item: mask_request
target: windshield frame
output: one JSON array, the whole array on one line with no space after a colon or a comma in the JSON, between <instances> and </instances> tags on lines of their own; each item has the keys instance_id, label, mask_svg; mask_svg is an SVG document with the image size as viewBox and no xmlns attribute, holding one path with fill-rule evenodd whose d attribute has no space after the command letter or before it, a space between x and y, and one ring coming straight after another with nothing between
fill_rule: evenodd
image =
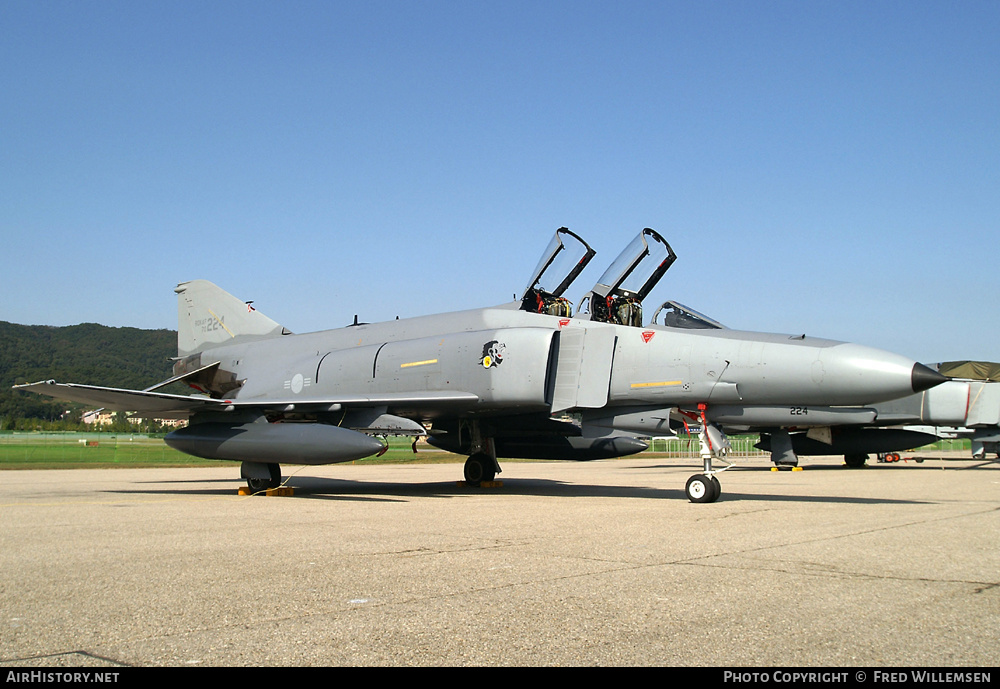
<instances>
[{"instance_id":1,"label":"windshield frame","mask_svg":"<svg viewBox=\"0 0 1000 689\"><path fill-rule=\"evenodd\" d=\"M654 313L651 322L654 325L662 325L662 327L672 327L686 329L721 329L725 330L729 328L721 323L679 302L672 300L667 300ZM673 324L659 323L660 314L668 307L671 307L682 313L688 324L679 323ZM703 325L690 325L691 322L701 323Z\"/></svg>"}]
</instances>

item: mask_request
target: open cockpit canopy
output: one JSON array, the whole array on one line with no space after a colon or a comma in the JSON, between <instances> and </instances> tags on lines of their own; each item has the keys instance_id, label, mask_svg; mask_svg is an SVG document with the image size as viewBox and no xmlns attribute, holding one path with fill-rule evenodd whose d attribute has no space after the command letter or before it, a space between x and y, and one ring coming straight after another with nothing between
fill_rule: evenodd
<instances>
[{"instance_id":1,"label":"open cockpit canopy","mask_svg":"<svg viewBox=\"0 0 1000 689\"><path fill-rule=\"evenodd\" d=\"M584 301L588 301L592 320L641 327L642 315L641 303L677 258L669 244L654 230L646 227L619 255L598 281Z\"/></svg>"},{"instance_id":2,"label":"open cockpit canopy","mask_svg":"<svg viewBox=\"0 0 1000 689\"><path fill-rule=\"evenodd\" d=\"M583 239L563 226L557 230L536 267L521 299L521 310L568 317L572 317L572 307L569 301L562 296L564 292L586 266L596 253Z\"/></svg>"}]
</instances>

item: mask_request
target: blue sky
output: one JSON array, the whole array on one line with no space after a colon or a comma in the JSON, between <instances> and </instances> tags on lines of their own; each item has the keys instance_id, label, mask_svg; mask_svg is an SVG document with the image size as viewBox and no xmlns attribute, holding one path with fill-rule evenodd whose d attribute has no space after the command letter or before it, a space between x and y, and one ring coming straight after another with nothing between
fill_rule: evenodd
<instances>
[{"instance_id":1,"label":"blue sky","mask_svg":"<svg viewBox=\"0 0 1000 689\"><path fill-rule=\"evenodd\" d=\"M817 335L882 347L928 362L967 358L1000 361L999 272L994 258L1000 221L1000 2L476 2L148 2L8 0L0 4L0 228L2 244L0 320L53 326L89 322L146 328L176 328L176 283L208 278L296 332L373 321L502 303L520 291L556 227L569 226L599 252L567 296L578 301L635 233L652 226L669 240L680 258L647 301L647 309L674 298L736 328Z\"/></svg>"}]
</instances>

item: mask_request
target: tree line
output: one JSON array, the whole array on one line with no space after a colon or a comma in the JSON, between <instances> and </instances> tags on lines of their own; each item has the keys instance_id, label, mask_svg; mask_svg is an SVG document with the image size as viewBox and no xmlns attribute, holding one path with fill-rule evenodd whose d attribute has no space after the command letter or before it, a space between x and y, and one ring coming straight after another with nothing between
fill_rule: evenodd
<instances>
[{"instance_id":1,"label":"tree line","mask_svg":"<svg viewBox=\"0 0 1000 689\"><path fill-rule=\"evenodd\" d=\"M0 321L0 430L67 430L94 429L80 421L82 413L92 408L80 404L64 402L36 394L13 390L13 385L52 379L57 381L136 389L143 389L170 377L172 369L171 357L177 354L177 332L172 330L147 330L125 327L112 327L89 323L66 327L23 325ZM148 423L139 428L123 419L116 419L117 430L154 430L160 424Z\"/></svg>"}]
</instances>

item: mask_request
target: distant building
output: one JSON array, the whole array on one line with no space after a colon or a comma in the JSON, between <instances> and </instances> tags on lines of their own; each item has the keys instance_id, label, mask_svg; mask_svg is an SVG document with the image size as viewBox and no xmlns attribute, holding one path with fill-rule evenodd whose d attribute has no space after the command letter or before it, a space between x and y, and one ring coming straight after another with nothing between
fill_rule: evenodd
<instances>
[{"instance_id":1,"label":"distant building","mask_svg":"<svg viewBox=\"0 0 1000 689\"><path fill-rule=\"evenodd\" d=\"M116 412L113 412L102 409L84 412L81 419L84 424L103 426L111 425L114 421ZM186 425L186 420L180 419L153 419L162 425L176 427ZM139 417L128 417L129 422L135 424L139 424L143 419Z\"/></svg>"},{"instance_id":2,"label":"distant building","mask_svg":"<svg viewBox=\"0 0 1000 689\"><path fill-rule=\"evenodd\" d=\"M114 420L114 413L101 410L95 410L93 411L84 412L81 419L83 423L101 426L110 425Z\"/></svg>"}]
</instances>

